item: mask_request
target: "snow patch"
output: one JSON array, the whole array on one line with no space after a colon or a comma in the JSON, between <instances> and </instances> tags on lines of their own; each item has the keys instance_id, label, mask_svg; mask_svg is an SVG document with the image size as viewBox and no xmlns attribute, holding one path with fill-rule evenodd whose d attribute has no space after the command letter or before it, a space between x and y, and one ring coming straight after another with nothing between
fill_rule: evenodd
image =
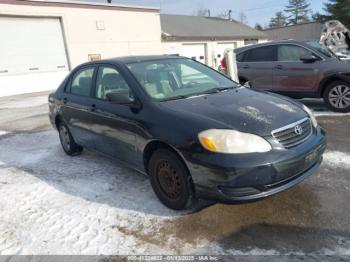
<instances>
[{"instance_id":1,"label":"snow patch","mask_svg":"<svg viewBox=\"0 0 350 262\"><path fill-rule=\"evenodd\" d=\"M33 107L43 105L48 103L48 96L36 96L38 97L33 97L25 98L20 100L16 100L10 101L4 103L0 103L0 109L7 109L24 108Z\"/></svg>"},{"instance_id":2,"label":"snow patch","mask_svg":"<svg viewBox=\"0 0 350 262\"><path fill-rule=\"evenodd\" d=\"M237 110L247 115L252 118L265 123L270 124L271 124L271 120L267 117L265 113L262 112L258 109L254 107L250 106L245 106L247 107L241 107Z\"/></svg>"},{"instance_id":3,"label":"snow patch","mask_svg":"<svg viewBox=\"0 0 350 262\"><path fill-rule=\"evenodd\" d=\"M346 169L350 169L350 156L349 154L338 151L329 151L324 154L324 163L329 166L334 167L338 167Z\"/></svg>"},{"instance_id":4,"label":"snow patch","mask_svg":"<svg viewBox=\"0 0 350 262\"><path fill-rule=\"evenodd\" d=\"M8 134L8 132L1 130L0 131L0 136L2 136Z\"/></svg>"},{"instance_id":5,"label":"snow patch","mask_svg":"<svg viewBox=\"0 0 350 262\"><path fill-rule=\"evenodd\" d=\"M325 116L340 117L349 116L350 114L350 113L339 113L328 111L323 111L321 112L313 110L313 112L316 117Z\"/></svg>"}]
</instances>

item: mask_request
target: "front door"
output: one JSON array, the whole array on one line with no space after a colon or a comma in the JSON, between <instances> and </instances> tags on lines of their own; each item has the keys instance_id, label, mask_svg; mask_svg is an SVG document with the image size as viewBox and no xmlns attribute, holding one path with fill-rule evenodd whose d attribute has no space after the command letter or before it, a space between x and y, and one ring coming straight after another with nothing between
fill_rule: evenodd
<instances>
[{"instance_id":1,"label":"front door","mask_svg":"<svg viewBox=\"0 0 350 262\"><path fill-rule=\"evenodd\" d=\"M130 97L134 98L133 93L128 84L115 66L107 65L100 65L98 71L96 79L95 101L94 118L94 124L91 128L95 136L95 141L97 150L128 163L133 165L140 166L142 162L142 155L137 151L136 140L136 135L140 129L137 119L137 115L129 105L116 104L108 101L106 95L110 92L117 91L128 90Z\"/></svg>"},{"instance_id":2,"label":"front door","mask_svg":"<svg viewBox=\"0 0 350 262\"><path fill-rule=\"evenodd\" d=\"M319 73L320 61L316 61L312 63L305 63L301 61L301 57L309 57L313 56L318 57L313 52L301 46L289 44L277 45L277 62L273 70L273 77L274 85L273 90L279 92L285 93L294 92L313 92L316 88L319 81Z\"/></svg>"}]
</instances>

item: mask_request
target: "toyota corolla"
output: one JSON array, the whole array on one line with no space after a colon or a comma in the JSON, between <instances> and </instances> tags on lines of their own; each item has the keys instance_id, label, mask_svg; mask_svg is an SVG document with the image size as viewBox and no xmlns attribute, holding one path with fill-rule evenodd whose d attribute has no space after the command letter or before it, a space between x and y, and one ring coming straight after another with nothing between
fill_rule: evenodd
<instances>
[{"instance_id":1,"label":"toyota corolla","mask_svg":"<svg viewBox=\"0 0 350 262\"><path fill-rule=\"evenodd\" d=\"M75 68L55 92L49 95L50 121L58 131L63 150L70 156L78 155L84 149L93 150L121 161L138 171L148 175L153 189L160 201L169 208L179 210L189 207L198 198L233 204L258 200L271 196L294 186L315 172L321 163L326 144L325 132L321 128L310 110L301 104L285 97L261 91L255 91L241 86L211 68L190 59L174 56L150 56L146 57L127 57L86 63Z\"/></svg>"}]
</instances>

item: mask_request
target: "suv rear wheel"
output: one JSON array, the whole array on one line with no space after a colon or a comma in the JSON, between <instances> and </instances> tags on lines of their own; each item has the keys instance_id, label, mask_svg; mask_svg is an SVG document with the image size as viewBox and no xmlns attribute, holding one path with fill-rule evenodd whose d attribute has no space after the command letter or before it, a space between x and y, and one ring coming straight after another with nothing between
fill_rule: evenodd
<instances>
[{"instance_id":1,"label":"suv rear wheel","mask_svg":"<svg viewBox=\"0 0 350 262\"><path fill-rule=\"evenodd\" d=\"M324 93L324 99L326 103L328 106L332 111L345 113L346 112L350 112L350 84L344 81L335 81L330 84L326 89Z\"/></svg>"}]
</instances>

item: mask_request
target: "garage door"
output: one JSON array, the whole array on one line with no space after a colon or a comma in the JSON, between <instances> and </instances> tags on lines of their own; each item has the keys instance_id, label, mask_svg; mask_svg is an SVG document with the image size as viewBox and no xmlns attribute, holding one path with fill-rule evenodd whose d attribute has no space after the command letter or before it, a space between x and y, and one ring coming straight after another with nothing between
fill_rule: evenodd
<instances>
[{"instance_id":1,"label":"garage door","mask_svg":"<svg viewBox=\"0 0 350 262\"><path fill-rule=\"evenodd\" d=\"M231 42L233 43L218 43L216 49L216 56L218 59L223 58L225 50L228 49L235 49L237 47L237 43L235 42Z\"/></svg>"},{"instance_id":2,"label":"garage door","mask_svg":"<svg viewBox=\"0 0 350 262\"><path fill-rule=\"evenodd\" d=\"M60 20L55 18L34 18L12 17L0 17L0 33L1 37L0 46L0 95L7 95L47 90L56 88L59 83L69 70L61 26Z\"/></svg>"},{"instance_id":3,"label":"garage door","mask_svg":"<svg viewBox=\"0 0 350 262\"><path fill-rule=\"evenodd\" d=\"M198 61L202 63L206 63L206 48L205 44L184 44L182 48L182 52L181 55Z\"/></svg>"}]
</instances>

